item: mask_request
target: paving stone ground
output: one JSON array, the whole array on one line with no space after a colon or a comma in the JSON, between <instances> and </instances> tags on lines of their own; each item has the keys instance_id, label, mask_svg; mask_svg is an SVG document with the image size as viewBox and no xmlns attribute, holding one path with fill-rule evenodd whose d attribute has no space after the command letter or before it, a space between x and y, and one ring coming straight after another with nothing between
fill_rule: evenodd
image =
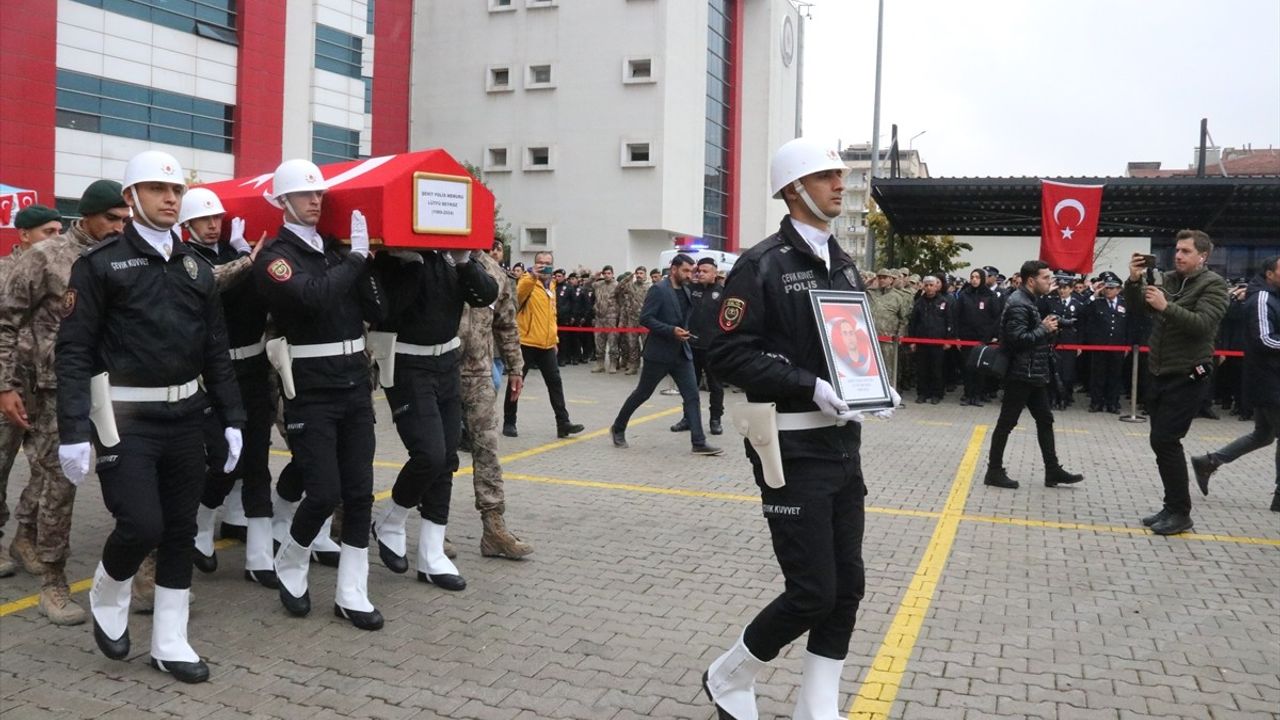
<instances>
[{"instance_id":1,"label":"paving stone ground","mask_svg":"<svg viewBox=\"0 0 1280 720\"><path fill-rule=\"evenodd\" d=\"M678 398L656 394L629 429L630 450L613 449L604 431L636 378L591 374L583 366L564 369L571 415L588 427L583 439L558 444L543 385L533 377L521 407L520 438L505 440L509 525L537 549L524 563L482 558L469 475L456 478L450 532L470 587L455 595L386 571L373 554L369 593L388 621L382 632L360 632L328 612L336 572L314 566L310 584L316 610L306 619L287 618L274 593L241 580L242 546L232 543L219 552L219 571L196 576L189 638L211 665L211 682L187 687L146 666L151 620L135 614L131 626L134 652L126 662L108 660L96 652L89 627L54 628L32 608L12 605L38 592L39 579L21 574L0 581L0 715L9 718L434 718L481 719L712 718L699 684L703 669L782 586L738 437L711 438L728 450L719 458L691 457L687 437L666 430L678 414ZM985 442L954 541L889 714L896 718L1280 718L1280 514L1269 512L1274 456L1265 450L1220 470L1206 499L1194 491L1196 538L1157 538L1143 532L1137 518L1158 508L1160 488L1143 426L1076 409L1058 414L1059 451L1065 465L1088 476L1079 487L1046 489L1029 415L1010 442L1008 465L1024 486L1014 492L983 487ZM865 550L868 584L844 675L842 709L849 711L927 548L976 424L994 425L998 407L960 408L953 399L939 406L910 404L890 422L867 422L862 459L869 488ZM89 579L111 522L92 477L77 498L70 577ZM761 718L789 717L804 649L797 643L759 677ZM375 489L388 490L405 455L380 398ZM1241 422L1197 420L1185 445L1195 453L1224 443L1249 429ZM28 473L19 460L8 495L16 500Z\"/></svg>"}]
</instances>

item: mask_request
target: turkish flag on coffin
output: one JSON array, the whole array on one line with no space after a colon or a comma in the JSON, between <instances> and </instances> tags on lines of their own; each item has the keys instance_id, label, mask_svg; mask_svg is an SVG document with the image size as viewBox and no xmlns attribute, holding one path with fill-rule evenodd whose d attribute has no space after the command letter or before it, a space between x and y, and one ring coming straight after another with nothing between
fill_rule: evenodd
<instances>
[{"instance_id":1,"label":"turkish flag on coffin","mask_svg":"<svg viewBox=\"0 0 1280 720\"><path fill-rule=\"evenodd\" d=\"M1103 189L1103 185L1075 185L1042 180L1042 231L1040 258L1054 269L1088 274L1092 272L1094 252Z\"/></svg>"}]
</instances>

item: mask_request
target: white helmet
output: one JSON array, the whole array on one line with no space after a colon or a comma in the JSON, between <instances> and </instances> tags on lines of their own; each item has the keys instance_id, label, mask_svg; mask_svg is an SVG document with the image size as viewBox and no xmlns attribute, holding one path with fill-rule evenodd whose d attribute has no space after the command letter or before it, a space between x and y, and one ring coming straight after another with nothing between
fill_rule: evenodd
<instances>
[{"instance_id":1,"label":"white helmet","mask_svg":"<svg viewBox=\"0 0 1280 720\"><path fill-rule=\"evenodd\" d=\"M325 191L329 188L319 168L313 162L303 159L290 159L281 163L274 172L270 197L278 203L282 196L294 192Z\"/></svg>"},{"instance_id":2,"label":"white helmet","mask_svg":"<svg viewBox=\"0 0 1280 720\"><path fill-rule=\"evenodd\" d=\"M190 189L183 197L179 215L179 223L184 224L193 219L225 214L224 208L216 194L208 188L199 187Z\"/></svg>"},{"instance_id":3,"label":"white helmet","mask_svg":"<svg viewBox=\"0 0 1280 720\"><path fill-rule=\"evenodd\" d=\"M770 170L770 189L774 199L782 199L782 190L797 180L811 174L835 169L843 171L848 170L837 151L807 138L795 138L779 148L773 157Z\"/></svg>"},{"instance_id":4,"label":"white helmet","mask_svg":"<svg viewBox=\"0 0 1280 720\"><path fill-rule=\"evenodd\" d=\"M181 186L185 189L186 184L184 172L180 164L171 154L162 151L150 150L139 153L129 160L126 166L122 187L127 188L142 182L161 182Z\"/></svg>"}]
</instances>

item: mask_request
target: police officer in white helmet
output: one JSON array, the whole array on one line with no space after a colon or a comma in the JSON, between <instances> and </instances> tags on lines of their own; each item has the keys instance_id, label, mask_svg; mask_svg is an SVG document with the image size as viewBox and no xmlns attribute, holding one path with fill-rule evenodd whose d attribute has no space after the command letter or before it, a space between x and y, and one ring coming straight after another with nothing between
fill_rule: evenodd
<instances>
[{"instance_id":1,"label":"police officer in white helmet","mask_svg":"<svg viewBox=\"0 0 1280 720\"><path fill-rule=\"evenodd\" d=\"M722 719L755 720L757 716L755 676L793 640L808 632L802 681L793 716L797 720L835 720L840 717L839 684L858 605L864 593L864 570L861 555L865 487L860 465L861 413L850 409L832 384L808 290L865 291L858 268L832 236L828 224L841 210L845 166L836 151L801 137L780 147L771 165L771 190L789 208L778 232L743 253L728 277L719 314L720 335L712 342L709 359L714 373L745 391L755 421L747 431L747 448L776 554L787 588L748 624L734 645L710 665L702 683ZM760 427L778 428L766 438ZM888 418L892 409L875 413Z\"/></svg>"},{"instance_id":2,"label":"police officer in white helmet","mask_svg":"<svg viewBox=\"0 0 1280 720\"><path fill-rule=\"evenodd\" d=\"M55 360L58 386L59 459L67 478L78 485L89 472L91 441L95 447L104 501L117 523L106 541L90 594L95 640L103 654L122 660L131 652L128 624L132 577L149 551L157 550L151 665L185 682L204 682L209 669L187 642L187 625L197 507L204 482L206 457L203 431L206 408L212 405L228 448L222 469L228 473L237 465L245 416L229 355L226 329L211 267L180 242L175 231L185 184L179 162L166 152L148 151L136 155L126 166L122 193L134 216L122 233L107 236L74 263L63 303L66 315L59 331Z\"/></svg>"}]
</instances>

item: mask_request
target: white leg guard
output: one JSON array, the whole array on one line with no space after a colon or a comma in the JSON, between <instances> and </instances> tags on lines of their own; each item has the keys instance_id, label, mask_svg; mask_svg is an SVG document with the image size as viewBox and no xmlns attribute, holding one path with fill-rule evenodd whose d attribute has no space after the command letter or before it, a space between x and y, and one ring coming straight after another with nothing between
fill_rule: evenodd
<instances>
[{"instance_id":1,"label":"white leg guard","mask_svg":"<svg viewBox=\"0 0 1280 720\"><path fill-rule=\"evenodd\" d=\"M402 507L392 501L387 504L386 509L375 518L373 523L378 542L385 546L397 556L402 557L406 555L407 540L406 523L411 508Z\"/></svg>"},{"instance_id":2,"label":"white leg guard","mask_svg":"<svg viewBox=\"0 0 1280 720\"><path fill-rule=\"evenodd\" d=\"M223 522L231 525L242 526L247 526L247 518L244 511L242 496L242 490L243 482L237 479L225 500L223 506Z\"/></svg>"},{"instance_id":3,"label":"white leg guard","mask_svg":"<svg viewBox=\"0 0 1280 720\"><path fill-rule=\"evenodd\" d=\"M217 508L208 508L201 502L198 506L196 517L197 523L197 530L194 541L197 552L206 557L214 556L214 532L217 512Z\"/></svg>"},{"instance_id":4,"label":"white leg guard","mask_svg":"<svg viewBox=\"0 0 1280 720\"><path fill-rule=\"evenodd\" d=\"M369 567L367 548L356 548L342 543L340 551L335 598L336 604L342 608L366 613L374 610L373 604L369 601L367 591L367 582Z\"/></svg>"},{"instance_id":5,"label":"white leg guard","mask_svg":"<svg viewBox=\"0 0 1280 720\"><path fill-rule=\"evenodd\" d=\"M301 597L308 592L308 576L311 548L300 545L289 536L281 546L275 557L275 569L279 583L291 595L295 597Z\"/></svg>"},{"instance_id":6,"label":"white leg guard","mask_svg":"<svg viewBox=\"0 0 1280 720\"><path fill-rule=\"evenodd\" d=\"M317 535L312 541L311 550L318 552L332 552L336 553L340 552L339 546L331 537L331 531L332 517L328 517L323 523Z\"/></svg>"},{"instance_id":7,"label":"white leg guard","mask_svg":"<svg viewBox=\"0 0 1280 720\"><path fill-rule=\"evenodd\" d=\"M704 688L719 710L737 720L758 720L758 711L754 686L756 676L767 664L754 657L745 645L742 635L731 648L712 663L704 677Z\"/></svg>"},{"instance_id":8,"label":"white leg guard","mask_svg":"<svg viewBox=\"0 0 1280 720\"><path fill-rule=\"evenodd\" d=\"M803 677L794 713L793 720L839 720L843 717L839 709L839 687L844 664L844 660L834 660L806 652L803 667Z\"/></svg>"},{"instance_id":9,"label":"white leg guard","mask_svg":"<svg viewBox=\"0 0 1280 720\"><path fill-rule=\"evenodd\" d=\"M273 504L272 533L274 541L283 545L289 538L292 521L299 503L287 501L276 492L274 487L272 491Z\"/></svg>"},{"instance_id":10,"label":"white leg guard","mask_svg":"<svg viewBox=\"0 0 1280 720\"><path fill-rule=\"evenodd\" d=\"M459 573L454 563L447 558L444 552L444 542L446 526L436 524L423 518L419 535L418 550L418 571L430 575L458 575Z\"/></svg>"},{"instance_id":11,"label":"white leg guard","mask_svg":"<svg viewBox=\"0 0 1280 720\"><path fill-rule=\"evenodd\" d=\"M259 518L247 518L245 565L246 570L274 570L274 564L272 554L272 518L257 517Z\"/></svg>"},{"instance_id":12,"label":"white leg guard","mask_svg":"<svg viewBox=\"0 0 1280 720\"><path fill-rule=\"evenodd\" d=\"M156 585L155 602L151 648L151 658L163 661L186 662L197 662L201 659L190 646L187 639L187 629L189 610L189 589L178 590Z\"/></svg>"},{"instance_id":13,"label":"white leg guard","mask_svg":"<svg viewBox=\"0 0 1280 720\"><path fill-rule=\"evenodd\" d=\"M110 640L118 640L125 634L128 628L129 609L132 593L132 578L117 581L111 577L100 562L96 568L90 593L90 601L91 611L97 624Z\"/></svg>"}]
</instances>

